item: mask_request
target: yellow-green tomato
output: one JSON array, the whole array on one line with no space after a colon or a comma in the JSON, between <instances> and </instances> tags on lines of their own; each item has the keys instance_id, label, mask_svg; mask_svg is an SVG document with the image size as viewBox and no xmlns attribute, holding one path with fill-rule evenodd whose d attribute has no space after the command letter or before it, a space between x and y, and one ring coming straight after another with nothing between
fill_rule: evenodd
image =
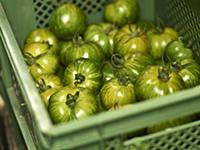
<instances>
[{"instance_id":1,"label":"yellow-green tomato","mask_svg":"<svg viewBox=\"0 0 200 150\"><path fill-rule=\"evenodd\" d=\"M114 78L105 83L102 87L100 91L100 99L102 104L104 108L108 110L116 106L122 106L136 102L135 89L134 85L131 83L129 79L125 77L120 77L122 78Z\"/></svg>"},{"instance_id":2,"label":"yellow-green tomato","mask_svg":"<svg viewBox=\"0 0 200 150\"><path fill-rule=\"evenodd\" d=\"M98 108L96 98L92 91L88 89L79 88L71 86L66 86L61 89L52 96L51 97L49 101L49 103L48 110L52 120L54 123L67 122L73 120L78 120L83 119L95 114L97 112Z\"/></svg>"}]
</instances>

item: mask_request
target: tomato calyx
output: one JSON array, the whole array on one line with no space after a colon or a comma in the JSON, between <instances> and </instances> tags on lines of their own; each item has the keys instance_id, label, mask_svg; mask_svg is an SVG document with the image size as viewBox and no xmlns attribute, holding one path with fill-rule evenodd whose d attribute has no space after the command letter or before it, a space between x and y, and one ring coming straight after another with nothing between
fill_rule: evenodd
<instances>
[{"instance_id":1,"label":"tomato calyx","mask_svg":"<svg viewBox=\"0 0 200 150\"><path fill-rule=\"evenodd\" d=\"M33 65L35 63L35 59L31 54L27 53L25 55L25 62L29 65Z\"/></svg>"},{"instance_id":2,"label":"tomato calyx","mask_svg":"<svg viewBox=\"0 0 200 150\"><path fill-rule=\"evenodd\" d=\"M117 27L113 24L111 26L104 31L107 36L109 36L112 31L113 30Z\"/></svg>"},{"instance_id":3,"label":"tomato calyx","mask_svg":"<svg viewBox=\"0 0 200 150\"><path fill-rule=\"evenodd\" d=\"M24 56L25 57L25 61L28 65L32 65L35 64L35 61L42 56L46 55L48 52L46 52L44 53L39 55L35 57L31 54L29 53L25 53Z\"/></svg>"},{"instance_id":4,"label":"tomato calyx","mask_svg":"<svg viewBox=\"0 0 200 150\"><path fill-rule=\"evenodd\" d=\"M116 110L119 110L120 108L119 104L117 103L115 103L113 107L115 111Z\"/></svg>"},{"instance_id":5,"label":"tomato calyx","mask_svg":"<svg viewBox=\"0 0 200 150\"><path fill-rule=\"evenodd\" d=\"M165 67L161 66L158 68L158 77L161 81L166 82L170 79L169 73L169 69Z\"/></svg>"},{"instance_id":6,"label":"tomato calyx","mask_svg":"<svg viewBox=\"0 0 200 150\"><path fill-rule=\"evenodd\" d=\"M145 28L141 30L139 26L140 25L136 25L136 29L133 30L131 24L128 24L128 27L131 33L130 34L130 39L133 38L142 36L145 32L147 30Z\"/></svg>"},{"instance_id":7,"label":"tomato calyx","mask_svg":"<svg viewBox=\"0 0 200 150\"><path fill-rule=\"evenodd\" d=\"M38 87L40 92L43 92L49 89L51 89L51 88L50 84L48 87L46 84L44 79L41 79L39 82Z\"/></svg>"},{"instance_id":8,"label":"tomato calyx","mask_svg":"<svg viewBox=\"0 0 200 150\"><path fill-rule=\"evenodd\" d=\"M118 79L119 84L123 86L127 86L130 82L130 77L129 79L128 75L123 76L121 75Z\"/></svg>"},{"instance_id":9,"label":"tomato calyx","mask_svg":"<svg viewBox=\"0 0 200 150\"><path fill-rule=\"evenodd\" d=\"M78 46L82 45L84 42L82 37L81 36L76 34L72 40L73 43Z\"/></svg>"},{"instance_id":10,"label":"tomato calyx","mask_svg":"<svg viewBox=\"0 0 200 150\"><path fill-rule=\"evenodd\" d=\"M74 83L75 85L83 83L85 80L85 76L81 75L83 74L78 73L76 74L75 75L75 82Z\"/></svg>"},{"instance_id":11,"label":"tomato calyx","mask_svg":"<svg viewBox=\"0 0 200 150\"><path fill-rule=\"evenodd\" d=\"M78 90L75 94L76 95L69 94L67 95L66 100L66 105L68 105L71 110L74 110L76 103L80 93L79 92Z\"/></svg>"},{"instance_id":12,"label":"tomato calyx","mask_svg":"<svg viewBox=\"0 0 200 150\"><path fill-rule=\"evenodd\" d=\"M115 68L122 68L124 63L124 61L121 55L117 53L116 53L112 55L111 58L111 65Z\"/></svg>"},{"instance_id":13,"label":"tomato calyx","mask_svg":"<svg viewBox=\"0 0 200 150\"><path fill-rule=\"evenodd\" d=\"M175 61L177 62L172 62L171 65L171 69L172 71L177 73L184 68L191 64L192 63L181 64L181 62L179 61Z\"/></svg>"}]
</instances>

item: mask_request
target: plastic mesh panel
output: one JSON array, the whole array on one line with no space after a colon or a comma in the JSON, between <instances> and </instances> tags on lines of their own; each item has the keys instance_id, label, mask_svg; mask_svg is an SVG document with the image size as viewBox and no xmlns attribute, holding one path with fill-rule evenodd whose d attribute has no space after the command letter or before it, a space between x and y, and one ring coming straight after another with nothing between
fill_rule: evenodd
<instances>
[{"instance_id":1,"label":"plastic mesh panel","mask_svg":"<svg viewBox=\"0 0 200 150\"><path fill-rule=\"evenodd\" d=\"M87 16L89 16L96 13L101 13L103 10L104 5L106 0L33 0L35 8L36 18L37 23L37 27L48 27L48 21L51 14L55 9L56 8L62 4L68 2L76 4L78 6L82 9Z\"/></svg>"},{"instance_id":2,"label":"plastic mesh panel","mask_svg":"<svg viewBox=\"0 0 200 150\"><path fill-rule=\"evenodd\" d=\"M149 148L149 149L154 150L164 150L162 149L169 150L199 150L200 148L200 126L192 128L190 128L183 130L182 131L167 135L159 137L156 139L152 139L147 142L151 145Z\"/></svg>"},{"instance_id":3,"label":"plastic mesh panel","mask_svg":"<svg viewBox=\"0 0 200 150\"><path fill-rule=\"evenodd\" d=\"M184 129L178 130L173 130L176 132L171 132L167 134L165 132L164 136L163 134L150 139L144 140L138 145L139 144L134 144L134 143L127 147L125 148L128 150L200 150L200 122L198 125L194 125L190 127L188 127Z\"/></svg>"},{"instance_id":4,"label":"plastic mesh panel","mask_svg":"<svg viewBox=\"0 0 200 150\"><path fill-rule=\"evenodd\" d=\"M194 9L192 8L187 0L181 0L183 1L177 0L166 0L168 1L167 16L167 23L175 27L184 38L188 41L193 41L193 43L192 48L195 54L196 54L199 61L200 62L200 39L200 17Z\"/></svg>"}]
</instances>

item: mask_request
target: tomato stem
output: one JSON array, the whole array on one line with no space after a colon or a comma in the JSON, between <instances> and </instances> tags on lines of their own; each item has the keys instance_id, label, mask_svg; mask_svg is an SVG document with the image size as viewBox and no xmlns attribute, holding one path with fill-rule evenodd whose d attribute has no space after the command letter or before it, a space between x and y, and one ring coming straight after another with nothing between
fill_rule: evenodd
<instances>
[{"instance_id":1,"label":"tomato stem","mask_svg":"<svg viewBox=\"0 0 200 150\"><path fill-rule=\"evenodd\" d=\"M39 81L39 91L42 92L43 92L51 88L51 86L47 86L43 78Z\"/></svg>"},{"instance_id":2,"label":"tomato stem","mask_svg":"<svg viewBox=\"0 0 200 150\"><path fill-rule=\"evenodd\" d=\"M113 67L118 68L122 68L124 61L120 54L113 54L111 57L111 63Z\"/></svg>"},{"instance_id":3,"label":"tomato stem","mask_svg":"<svg viewBox=\"0 0 200 150\"><path fill-rule=\"evenodd\" d=\"M25 55L25 62L29 65L33 65L35 63L35 59L31 54L27 53Z\"/></svg>"},{"instance_id":4,"label":"tomato stem","mask_svg":"<svg viewBox=\"0 0 200 150\"><path fill-rule=\"evenodd\" d=\"M130 82L130 78L126 75L125 76L119 77L118 82L119 80L119 84L123 86L127 86Z\"/></svg>"},{"instance_id":5,"label":"tomato stem","mask_svg":"<svg viewBox=\"0 0 200 150\"><path fill-rule=\"evenodd\" d=\"M85 81L85 76L81 75L83 74L77 73L79 74L75 74L75 82L74 83L75 85L80 84Z\"/></svg>"},{"instance_id":6,"label":"tomato stem","mask_svg":"<svg viewBox=\"0 0 200 150\"><path fill-rule=\"evenodd\" d=\"M171 67L172 67L172 71L177 72L179 72L180 71L182 67L180 63L178 62L172 62Z\"/></svg>"},{"instance_id":7,"label":"tomato stem","mask_svg":"<svg viewBox=\"0 0 200 150\"><path fill-rule=\"evenodd\" d=\"M74 43L78 45L81 45L83 43L83 39L80 35L76 34L72 40L73 42Z\"/></svg>"},{"instance_id":8,"label":"tomato stem","mask_svg":"<svg viewBox=\"0 0 200 150\"><path fill-rule=\"evenodd\" d=\"M117 110L121 108L120 107L118 103L115 103L113 107L115 109L113 110Z\"/></svg>"},{"instance_id":9,"label":"tomato stem","mask_svg":"<svg viewBox=\"0 0 200 150\"><path fill-rule=\"evenodd\" d=\"M114 30L115 29L115 25L113 23L109 28L105 30L105 34L108 36L109 36L113 29Z\"/></svg>"},{"instance_id":10,"label":"tomato stem","mask_svg":"<svg viewBox=\"0 0 200 150\"><path fill-rule=\"evenodd\" d=\"M77 100L79 96L79 91L78 91L74 94L76 95L68 94L66 99L66 103L72 111L73 110L74 110L76 103Z\"/></svg>"},{"instance_id":11,"label":"tomato stem","mask_svg":"<svg viewBox=\"0 0 200 150\"><path fill-rule=\"evenodd\" d=\"M170 79L169 74L169 70L165 67L160 66L158 69L158 78L162 81L166 82Z\"/></svg>"}]
</instances>

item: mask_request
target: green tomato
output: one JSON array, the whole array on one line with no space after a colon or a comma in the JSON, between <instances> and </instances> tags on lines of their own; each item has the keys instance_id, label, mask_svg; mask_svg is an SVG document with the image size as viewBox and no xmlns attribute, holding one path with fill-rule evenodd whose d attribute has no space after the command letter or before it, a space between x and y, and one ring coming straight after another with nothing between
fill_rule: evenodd
<instances>
[{"instance_id":1,"label":"green tomato","mask_svg":"<svg viewBox=\"0 0 200 150\"><path fill-rule=\"evenodd\" d=\"M60 88L50 88L45 91L40 93L40 95L42 99L42 100L44 103L46 107L47 108L48 108L49 102L50 99L52 95L59 91Z\"/></svg>"},{"instance_id":2,"label":"green tomato","mask_svg":"<svg viewBox=\"0 0 200 150\"><path fill-rule=\"evenodd\" d=\"M65 3L67 4L62 5L55 10L51 16L49 21L49 25L50 29L59 39L66 40L72 39L74 36L75 35L79 35L83 33L85 31L86 27L86 17L84 13L82 12L80 8L78 8L75 4L69 3Z\"/></svg>"},{"instance_id":3,"label":"green tomato","mask_svg":"<svg viewBox=\"0 0 200 150\"><path fill-rule=\"evenodd\" d=\"M58 41L56 37L53 33L48 30L44 28L39 28L37 29L36 29L30 32L26 38L25 41L25 45L28 45L32 43L45 43L49 45L50 49L51 52L56 54L58 50Z\"/></svg>"},{"instance_id":4,"label":"green tomato","mask_svg":"<svg viewBox=\"0 0 200 150\"><path fill-rule=\"evenodd\" d=\"M183 59L185 60L173 62L171 66L173 71L178 73L181 76L185 83L186 88L191 88L196 86L200 84L200 66L195 60L191 59Z\"/></svg>"},{"instance_id":5,"label":"green tomato","mask_svg":"<svg viewBox=\"0 0 200 150\"><path fill-rule=\"evenodd\" d=\"M186 47L186 45L180 40L174 40L176 41L171 41L173 42L169 43L165 51L165 59L169 61L170 62L176 61L178 60L180 61L184 59L193 59L194 57L192 50Z\"/></svg>"},{"instance_id":6,"label":"green tomato","mask_svg":"<svg viewBox=\"0 0 200 150\"><path fill-rule=\"evenodd\" d=\"M57 76L53 74L43 74L36 78L35 83L36 81L36 86L41 92L42 90L42 92L47 90L51 88L60 88L62 87L62 83L60 78Z\"/></svg>"},{"instance_id":7,"label":"green tomato","mask_svg":"<svg viewBox=\"0 0 200 150\"><path fill-rule=\"evenodd\" d=\"M127 53L127 54L123 56L123 57L117 54L115 54L113 55L111 60L112 64L115 68L117 68L116 74L119 74L124 73L130 77L133 83L135 83L135 82L140 75L143 70L148 66L154 64L154 62L150 55L139 53Z\"/></svg>"},{"instance_id":8,"label":"green tomato","mask_svg":"<svg viewBox=\"0 0 200 150\"><path fill-rule=\"evenodd\" d=\"M22 51L24 55L25 60L28 65L32 65L35 61L35 60L41 56L51 52L49 45L46 43L30 43L32 44L25 45Z\"/></svg>"},{"instance_id":9,"label":"green tomato","mask_svg":"<svg viewBox=\"0 0 200 150\"><path fill-rule=\"evenodd\" d=\"M65 84L83 88L88 88L94 91L98 91L99 88L101 84L100 82L102 77L102 73L100 67L92 61L88 59L81 58L75 61L75 62L70 64L66 69L64 73Z\"/></svg>"},{"instance_id":10,"label":"green tomato","mask_svg":"<svg viewBox=\"0 0 200 150\"><path fill-rule=\"evenodd\" d=\"M60 52L60 59L63 65L67 66L68 65L76 60L80 58L86 58L90 59L95 62L101 65L105 58L104 57L103 51L101 47L95 43L91 41L83 41L81 37L79 36L78 38L73 40L74 41L65 42L61 43L60 46L61 51Z\"/></svg>"},{"instance_id":11,"label":"green tomato","mask_svg":"<svg viewBox=\"0 0 200 150\"><path fill-rule=\"evenodd\" d=\"M77 119L78 120L83 119L90 116L95 114L96 113L98 109L96 100L94 95L91 90L87 89L85 89L69 86L67 86L61 89L53 95L51 97L49 101L48 110L53 122L55 123L66 122Z\"/></svg>"},{"instance_id":12,"label":"green tomato","mask_svg":"<svg viewBox=\"0 0 200 150\"><path fill-rule=\"evenodd\" d=\"M143 53L148 53L148 43L146 35L144 30L143 29L138 27L137 25L133 24L128 24L121 28L116 35L114 40L115 44L115 47L114 52L117 53L124 55L128 53L140 52Z\"/></svg>"},{"instance_id":13,"label":"green tomato","mask_svg":"<svg viewBox=\"0 0 200 150\"><path fill-rule=\"evenodd\" d=\"M59 77L53 74L44 74L42 75L41 75L35 79L36 85L36 86L39 90L41 97L46 107L48 107L50 97L56 92L63 86L61 81Z\"/></svg>"},{"instance_id":14,"label":"green tomato","mask_svg":"<svg viewBox=\"0 0 200 150\"><path fill-rule=\"evenodd\" d=\"M110 57L113 52L114 48L114 37L116 34L118 30L114 25L107 23L101 23L97 24L93 24L89 26L88 27L84 35L85 40L93 41L94 42L98 44L102 49L104 53L107 57Z\"/></svg>"},{"instance_id":15,"label":"green tomato","mask_svg":"<svg viewBox=\"0 0 200 150\"><path fill-rule=\"evenodd\" d=\"M185 116L187 117L183 117L170 120L159 123L147 128L147 133L150 134L158 132L165 129L171 128L185 124L190 122L193 121L192 117L190 116Z\"/></svg>"},{"instance_id":16,"label":"green tomato","mask_svg":"<svg viewBox=\"0 0 200 150\"><path fill-rule=\"evenodd\" d=\"M105 62L102 68L103 77L101 81L103 83L104 83L112 79L113 78L114 78L116 70L110 62Z\"/></svg>"},{"instance_id":17,"label":"green tomato","mask_svg":"<svg viewBox=\"0 0 200 150\"><path fill-rule=\"evenodd\" d=\"M178 37L178 33L173 29L169 27L165 27L162 31L155 30L155 29L150 31L147 33L149 42L150 52L150 53L155 60L158 60L163 58L164 56L165 50L168 44L174 40L176 40Z\"/></svg>"},{"instance_id":18,"label":"green tomato","mask_svg":"<svg viewBox=\"0 0 200 150\"><path fill-rule=\"evenodd\" d=\"M117 107L127 105L136 102L135 89L134 85L133 85L127 77L128 76L126 76L122 77L114 78L107 82L103 85L100 91L100 99L103 107L108 110L114 107Z\"/></svg>"},{"instance_id":19,"label":"green tomato","mask_svg":"<svg viewBox=\"0 0 200 150\"><path fill-rule=\"evenodd\" d=\"M29 66L29 70L34 79L35 79L41 75L44 74L52 74L56 73L57 69L59 65L58 57L56 55L50 54L45 54L47 55L43 55L39 57L39 58L35 60L33 64Z\"/></svg>"},{"instance_id":20,"label":"green tomato","mask_svg":"<svg viewBox=\"0 0 200 150\"><path fill-rule=\"evenodd\" d=\"M166 95L185 89L185 84L181 77L181 76L174 72L170 72L170 71L168 68L155 65L156 66L151 66L146 68L144 71L139 77L136 82L135 88L136 90L136 95L138 99L138 100L142 101L143 100L147 100L156 97L158 97Z\"/></svg>"},{"instance_id":21,"label":"green tomato","mask_svg":"<svg viewBox=\"0 0 200 150\"><path fill-rule=\"evenodd\" d=\"M104 16L105 20L116 25L121 26L126 25L124 24L136 22L137 18L139 14L139 8L138 4L136 0L115 0L113 1L115 2L109 3L105 6L104 12Z\"/></svg>"}]
</instances>

